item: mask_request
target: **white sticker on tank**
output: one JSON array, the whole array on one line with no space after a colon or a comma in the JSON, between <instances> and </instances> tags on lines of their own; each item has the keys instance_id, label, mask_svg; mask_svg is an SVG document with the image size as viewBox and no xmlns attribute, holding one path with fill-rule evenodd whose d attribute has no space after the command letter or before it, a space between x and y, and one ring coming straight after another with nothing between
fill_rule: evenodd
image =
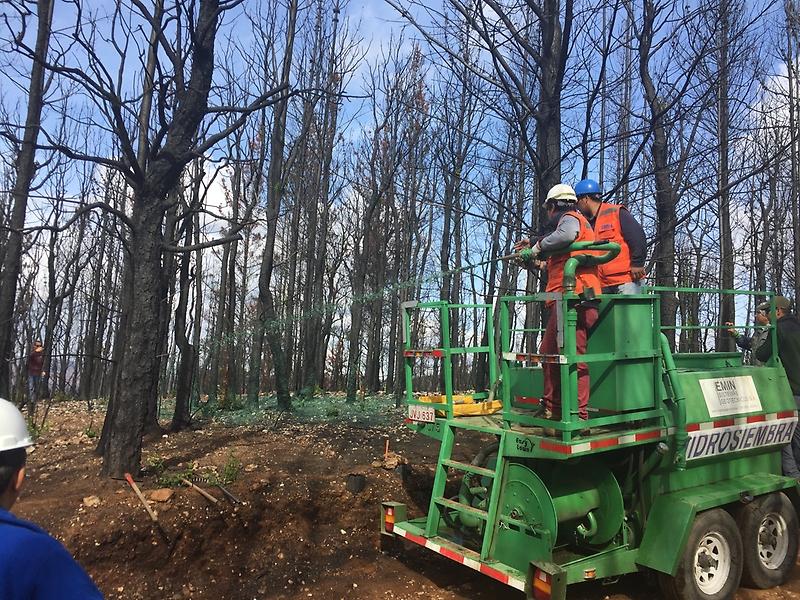
<instances>
[{"instance_id":1,"label":"white sticker on tank","mask_svg":"<svg viewBox=\"0 0 800 600\"><path fill-rule=\"evenodd\" d=\"M728 377L698 380L701 387L710 418L756 412L762 410L761 402L751 376L738 376L734 377Z\"/></svg>"}]
</instances>

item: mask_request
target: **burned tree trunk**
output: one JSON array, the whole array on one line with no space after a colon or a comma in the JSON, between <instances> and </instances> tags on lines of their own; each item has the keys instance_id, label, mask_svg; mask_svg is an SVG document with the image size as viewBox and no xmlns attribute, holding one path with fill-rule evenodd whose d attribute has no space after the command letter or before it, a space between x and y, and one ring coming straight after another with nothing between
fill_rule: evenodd
<instances>
[{"instance_id":1,"label":"burned tree trunk","mask_svg":"<svg viewBox=\"0 0 800 600\"><path fill-rule=\"evenodd\" d=\"M10 397L10 364L14 331L14 313L18 279L21 266L23 239L22 229L25 223L29 192L36 172L35 155L40 128L45 89L45 65L48 52L53 10L53 0L37 0L38 29L32 63L27 112L23 137L15 163L15 180L12 192L13 204L9 231L0 274L0 396Z\"/></svg>"}]
</instances>

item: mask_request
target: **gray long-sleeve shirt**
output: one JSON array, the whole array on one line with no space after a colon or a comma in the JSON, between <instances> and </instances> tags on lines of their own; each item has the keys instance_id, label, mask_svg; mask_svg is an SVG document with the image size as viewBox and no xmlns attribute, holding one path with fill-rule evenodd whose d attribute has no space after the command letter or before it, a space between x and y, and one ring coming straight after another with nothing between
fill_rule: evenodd
<instances>
[{"instance_id":1,"label":"gray long-sleeve shirt","mask_svg":"<svg viewBox=\"0 0 800 600\"><path fill-rule=\"evenodd\" d=\"M549 252L562 249L573 243L580 233L580 222L575 216L562 214L554 231L539 241L540 247L543 252Z\"/></svg>"}]
</instances>

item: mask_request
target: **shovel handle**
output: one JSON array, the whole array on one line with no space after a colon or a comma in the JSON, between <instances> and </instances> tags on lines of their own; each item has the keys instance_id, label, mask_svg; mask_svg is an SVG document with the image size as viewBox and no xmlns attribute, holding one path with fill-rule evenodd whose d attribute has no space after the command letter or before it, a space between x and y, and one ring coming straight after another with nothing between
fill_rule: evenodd
<instances>
[{"instance_id":1,"label":"shovel handle","mask_svg":"<svg viewBox=\"0 0 800 600\"><path fill-rule=\"evenodd\" d=\"M214 504L218 504L218 499L213 496L195 484L188 480L182 477L181 482L189 487L194 489L203 496Z\"/></svg>"},{"instance_id":2,"label":"shovel handle","mask_svg":"<svg viewBox=\"0 0 800 600\"><path fill-rule=\"evenodd\" d=\"M157 516L151 508L137 485L133 479L130 473L125 473L124 476L126 480L137 496L145 508L153 522L158 522Z\"/></svg>"}]
</instances>

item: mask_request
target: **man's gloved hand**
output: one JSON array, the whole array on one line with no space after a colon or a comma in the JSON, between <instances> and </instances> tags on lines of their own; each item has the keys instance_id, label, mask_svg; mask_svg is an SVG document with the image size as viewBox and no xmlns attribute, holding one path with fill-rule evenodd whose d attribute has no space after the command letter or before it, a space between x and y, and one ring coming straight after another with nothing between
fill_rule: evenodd
<instances>
[{"instance_id":1,"label":"man's gloved hand","mask_svg":"<svg viewBox=\"0 0 800 600\"><path fill-rule=\"evenodd\" d=\"M634 267L632 266L630 270L631 275L633 281L638 281L642 279L646 276L646 272L644 267Z\"/></svg>"},{"instance_id":2,"label":"man's gloved hand","mask_svg":"<svg viewBox=\"0 0 800 600\"><path fill-rule=\"evenodd\" d=\"M541 253L541 247L538 241L537 243L532 246L533 247L524 248L519 251L520 257L524 262L529 262L537 258Z\"/></svg>"},{"instance_id":3,"label":"man's gloved hand","mask_svg":"<svg viewBox=\"0 0 800 600\"><path fill-rule=\"evenodd\" d=\"M514 244L514 251L519 254L512 262L520 267L541 269L542 268L539 264L541 261L534 260L541 252L541 248L538 242L532 246L530 240L526 238L518 241Z\"/></svg>"},{"instance_id":4,"label":"man's gloved hand","mask_svg":"<svg viewBox=\"0 0 800 600\"><path fill-rule=\"evenodd\" d=\"M515 252L519 252L524 249L530 248L531 244L529 238L524 238L514 243L513 248Z\"/></svg>"}]
</instances>

